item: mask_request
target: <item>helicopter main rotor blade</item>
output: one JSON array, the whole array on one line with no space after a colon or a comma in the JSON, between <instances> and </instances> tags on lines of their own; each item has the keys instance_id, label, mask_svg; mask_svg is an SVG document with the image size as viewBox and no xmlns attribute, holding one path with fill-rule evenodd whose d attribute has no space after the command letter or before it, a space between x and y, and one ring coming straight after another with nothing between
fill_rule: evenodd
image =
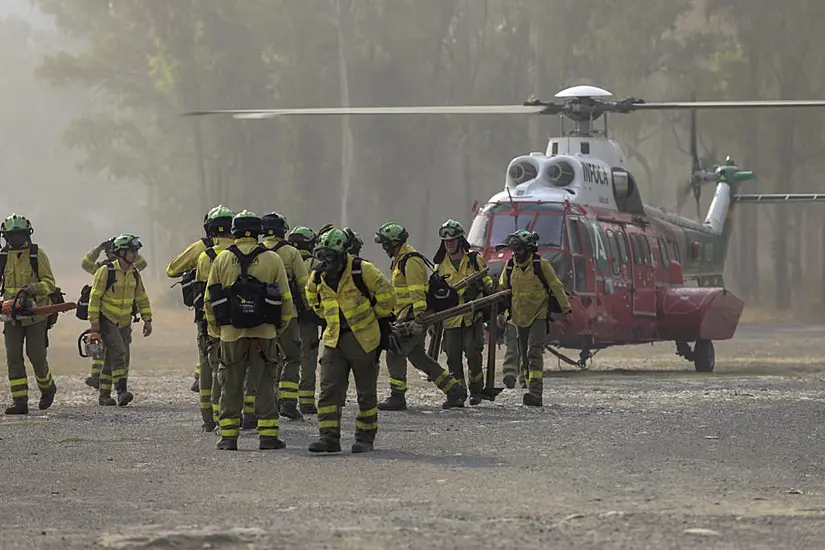
<instances>
[{"instance_id":1,"label":"helicopter main rotor blade","mask_svg":"<svg viewBox=\"0 0 825 550\"><path fill-rule=\"evenodd\" d=\"M629 108L632 110L662 110L707 109L737 109L760 108L825 107L825 100L753 100L751 101L701 101L679 102L663 102L635 103Z\"/></svg>"},{"instance_id":2,"label":"helicopter main rotor blade","mask_svg":"<svg viewBox=\"0 0 825 550\"><path fill-rule=\"evenodd\" d=\"M249 110L209 110L186 112L184 116L223 115L230 115L238 119L265 119L281 116L304 115L438 115L507 114L542 114L553 108L545 105L528 106L520 105L478 105L476 106L424 106L402 107L344 107L322 108L271 109Z\"/></svg>"}]
</instances>

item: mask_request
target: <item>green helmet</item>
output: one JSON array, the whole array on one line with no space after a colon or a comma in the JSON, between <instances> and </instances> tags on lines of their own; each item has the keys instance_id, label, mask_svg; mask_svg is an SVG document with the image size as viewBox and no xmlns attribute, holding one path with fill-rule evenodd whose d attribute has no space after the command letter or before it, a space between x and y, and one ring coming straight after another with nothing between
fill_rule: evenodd
<instances>
[{"instance_id":1,"label":"green helmet","mask_svg":"<svg viewBox=\"0 0 825 550\"><path fill-rule=\"evenodd\" d=\"M234 237L238 238L245 237L253 237L257 238L263 231L260 217L256 214L247 210L243 210L232 218L231 231Z\"/></svg>"},{"instance_id":2,"label":"green helmet","mask_svg":"<svg viewBox=\"0 0 825 550\"><path fill-rule=\"evenodd\" d=\"M282 238L289 229L289 226L284 216L277 212L273 212L265 215L261 218L264 232L267 235L274 235Z\"/></svg>"},{"instance_id":3,"label":"green helmet","mask_svg":"<svg viewBox=\"0 0 825 550\"><path fill-rule=\"evenodd\" d=\"M296 226L295 228L291 229L287 235L287 241L294 246L300 248L302 247L297 245L303 245L304 248L311 248L314 244L317 238L317 236L314 230L305 226Z\"/></svg>"},{"instance_id":4,"label":"green helmet","mask_svg":"<svg viewBox=\"0 0 825 550\"><path fill-rule=\"evenodd\" d=\"M529 231L525 229L521 229L507 236L504 243L507 248L512 248L538 249L538 241L539 237L537 233Z\"/></svg>"},{"instance_id":5,"label":"green helmet","mask_svg":"<svg viewBox=\"0 0 825 550\"><path fill-rule=\"evenodd\" d=\"M408 232L400 223L394 222L387 222L381 226L375 234L375 242L379 244L390 242L398 242L402 243L406 242L409 236Z\"/></svg>"},{"instance_id":6,"label":"green helmet","mask_svg":"<svg viewBox=\"0 0 825 550\"><path fill-rule=\"evenodd\" d=\"M340 254L343 254L347 252L347 245L348 243L346 235L341 229L333 228L328 231L319 237L315 248L315 252L332 252Z\"/></svg>"},{"instance_id":7,"label":"green helmet","mask_svg":"<svg viewBox=\"0 0 825 550\"><path fill-rule=\"evenodd\" d=\"M24 216L13 213L4 220L0 226L0 232L5 233L13 231L25 231L32 235L33 229L30 221Z\"/></svg>"},{"instance_id":8,"label":"green helmet","mask_svg":"<svg viewBox=\"0 0 825 550\"><path fill-rule=\"evenodd\" d=\"M364 244L364 242L358 233L354 232L350 227L346 227L343 231L347 239L346 246L348 252L356 256L361 250Z\"/></svg>"},{"instance_id":9,"label":"green helmet","mask_svg":"<svg viewBox=\"0 0 825 550\"><path fill-rule=\"evenodd\" d=\"M320 237L327 232L331 230L336 228L333 224L329 223L327 223L322 226L318 231L317 236Z\"/></svg>"},{"instance_id":10,"label":"green helmet","mask_svg":"<svg viewBox=\"0 0 825 550\"><path fill-rule=\"evenodd\" d=\"M207 216L207 225L209 229L209 233L222 234L230 232L232 220L235 214L232 210L222 205L219 205L210 210Z\"/></svg>"},{"instance_id":11,"label":"green helmet","mask_svg":"<svg viewBox=\"0 0 825 550\"><path fill-rule=\"evenodd\" d=\"M441 240L450 240L464 237L465 233L464 229L461 223L453 219L449 219L441 225L438 233Z\"/></svg>"},{"instance_id":12,"label":"green helmet","mask_svg":"<svg viewBox=\"0 0 825 550\"><path fill-rule=\"evenodd\" d=\"M142 243L138 237L132 234L124 233L115 238L112 245L112 251L117 252L122 250L131 251L137 251L142 247Z\"/></svg>"}]
</instances>

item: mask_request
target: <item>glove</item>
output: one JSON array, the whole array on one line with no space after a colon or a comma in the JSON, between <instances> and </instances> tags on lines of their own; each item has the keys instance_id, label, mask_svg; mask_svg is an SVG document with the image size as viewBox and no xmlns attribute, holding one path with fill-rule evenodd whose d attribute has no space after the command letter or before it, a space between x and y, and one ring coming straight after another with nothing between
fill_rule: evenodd
<instances>
[{"instance_id":1,"label":"glove","mask_svg":"<svg viewBox=\"0 0 825 550\"><path fill-rule=\"evenodd\" d=\"M378 319L378 323L380 332L380 342L379 347L384 350L389 350L390 336L392 333L392 328L390 320L388 317Z\"/></svg>"},{"instance_id":2,"label":"glove","mask_svg":"<svg viewBox=\"0 0 825 550\"><path fill-rule=\"evenodd\" d=\"M21 288L21 292L22 292L28 296L33 297L36 295L36 288L34 284L30 283L25 285Z\"/></svg>"}]
</instances>

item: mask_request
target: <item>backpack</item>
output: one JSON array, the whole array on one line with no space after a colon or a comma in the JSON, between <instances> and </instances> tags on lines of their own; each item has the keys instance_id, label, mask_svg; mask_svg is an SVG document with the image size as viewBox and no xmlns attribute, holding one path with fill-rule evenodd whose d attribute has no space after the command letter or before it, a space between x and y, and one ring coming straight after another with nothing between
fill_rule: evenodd
<instances>
[{"instance_id":1,"label":"backpack","mask_svg":"<svg viewBox=\"0 0 825 550\"><path fill-rule=\"evenodd\" d=\"M217 325L222 326L230 325L239 329L253 328L264 324L281 325L281 316L282 296L277 283L264 283L248 274L248 270L258 255L271 251L260 244L248 254L243 254L235 244L226 249L237 258L240 264L241 274L231 287L227 288L217 283L209 288L210 298Z\"/></svg>"},{"instance_id":2,"label":"backpack","mask_svg":"<svg viewBox=\"0 0 825 550\"><path fill-rule=\"evenodd\" d=\"M427 309L435 312L439 312L459 305L460 301L460 296L458 292L446 282L447 275L439 275L435 270L435 266L424 256L418 252L408 252L398 260L398 267L401 273L406 276L405 272L407 261L412 257L421 258L425 264L432 272L428 281L428 287L426 295L427 305Z\"/></svg>"},{"instance_id":3,"label":"backpack","mask_svg":"<svg viewBox=\"0 0 825 550\"><path fill-rule=\"evenodd\" d=\"M364 261L359 257L352 257L352 265L351 270L353 282L359 291L370 303L374 307L376 303L375 298L370 295L370 292L363 277L362 262ZM314 318L313 321L320 326L326 326L326 321L318 316L313 310L310 312ZM321 282L321 275L320 271L314 269L311 274L313 281L317 284ZM320 305L320 295L318 299Z\"/></svg>"},{"instance_id":4,"label":"backpack","mask_svg":"<svg viewBox=\"0 0 825 550\"><path fill-rule=\"evenodd\" d=\"M534 274L537 276L549 298L548 303L548 313L562 313L561 307L557 300L551 291L548 283L543 273L542 266L542 258L537 254L533 255L532 263ZM505 288L511 288L511 278L514 267L514 259L512 256L507 262L505 266ZM548 322L551 316L548 315Z\"/></svg>"},{"instance_id":5,"label":"backpack","mask_svg":"<svg viewBox=\"0 0 825 550\"><path fill-rule=\"evenodd\" d=\"M39 268L39 249L38 245L32 243L29 247L29 258L31 269L38 280L40 279ZM7 263L9 251L7 246L0 249L0 278L2 278L2 283L0 283L0 293L3 293L5 289L5 270ZM51 304L60 304L65 303L64 294L59 287L56 287L54 292L48 295ZM47 330L52 328L57 322L59 317L58 313L53 313L47 317L46 326Z\"/></svg>"},{"instance_id":6,"label":"backpack","mask_svg":"<svg viewBox=\"0 0 825 550\"><path fill-rule=\"evenodd\" d=\"M184 271L179 282L181 288L183 303L188 307L195 307L194 301L196 294L195 288L196 268L197 267ZM212 239L208 237L203 237L199 240L203 243L207 250L214 246Z\"/></svg>"},{"instance_id":7,"label":"backpack","mask_svg":"<svg viewBox=\"0 0 825 550\"><path fill-rule=\"evenodd\" d=\"M195 311L195 322L198 323L205 321L204 299L206 288L206 281L192 281L192 295L193 293L192 305ZM212 245L204 251L213 263L218 254L214 249Z\"/></svg>"},{"instance_id":8,"label":"backpack","mask_svg":"<svg viewBox=\"0 0 825 550\"><path fill-rule=\"evenodd\" d=\"M91 285L84 285L77 303L76 316L78 319L88 321L88 311L91 291L92 289ZM110 289L114 285L116 278L116 268L113 262L106 261L101 265L106 265L108 269L106 287L105 285L104 293ZM137 306L133 301L132 315L137 319ZM133 271L136 281L139 281L139 276L137 270Z\"/></svg>"}]
</instances>

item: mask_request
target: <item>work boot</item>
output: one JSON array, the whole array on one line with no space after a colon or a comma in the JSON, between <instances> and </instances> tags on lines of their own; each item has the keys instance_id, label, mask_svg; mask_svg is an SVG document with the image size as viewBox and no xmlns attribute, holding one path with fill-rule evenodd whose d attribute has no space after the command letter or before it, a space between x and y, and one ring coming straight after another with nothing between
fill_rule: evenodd
<instances>
[{"instance_id":1,"label":"work boot","mask_svg":"<svg viewBox=\"0 0 825 550\"><path fill-rule=\"evenodd\" d=\"M242 427L241 425L242 430L253 430L257 428L257 424L258 420L253 414L244 414L242 421Z\"/></svg>"},{"instance_id":2,"label":"work boot","mask_svg":"<svg viewBox=\"0 0 825 550\"><path fill-rule=\"evenodd\" d=\"M482 393L478 392L473 392L471 395L469 402L470 405L473 406L479 405L482 401L483 400Z\"/></svg>"},{"instance_id":3,"label":"work boot","mask_svg":"<svg viewBox=\"0 0 825 550\"><path fill-rule=\"evenodd\" d=\"M103 396L105 395L101 395L100 397L99 395L99 406L114 406L117 404L115 400L109 395Z\"/></svg>"},{"instance_id":4,"label":"work boot","mask_svg":"<svg viewBox=\"0 0 825 550\"><path fill-rule=\"evenodd\" d=\"M317 415L317 408L315 404L301 404L299 407L300 412L305 415Z\"/></svg>"},{"instance_id":5,"label":"work boot","mask_svg":"<svg viewBox=\"0 0 825 550\"><path fill-rule=\"evenodd\" d=\"M378 403L377 407L379 410L392 411L397 411L406 410L407 406L404 394L398 393L391 393L389 397L385 401Z\"/></svg>"},{"instance_id":6,"label":"work boot","mask_svg":"<svg viewBox=\"0 0 825 550\"><path fill-rule=\"evenodd\" d=\"M221 438L221 439L216 446L218 450L224 450L237 451L238 449L237 438Z\"/></svg>"},{"instance_id":7,"label":"work boot","mask_svg":"<svg viewBox=\"0 0 825 550\"><path fill-rule=\"evenodd\" d=\"M351 448L351 452L355 454L361 453L372 452L374 449L374 445L372 442L360 441L356 441Z\"/></svg>"},{"instance_id":8,"label":"work boot","mask_svg":"<svg viewBox=\"0 0 825 550\"><path fill-rule=\"evenodd\" d=\"M38 406L40 410L47 410L53 403L54 399L57 389L56 385L52 384L52 388L46 392L42 393L39 402Z\"/></svg>"},{"instance_id":9,"label":"work boot","mask_svg":"<svg viewBox=\"0 0 825 550\"><path fill-rule=\"evenodd\" d=\"M442 405L442 409L463 408L467 397L467 390L463 385L457 384L447 393L447 399Z\"/></svg>"},{"instance_id":10,"label":"work boot","mask_svg":"<svg viewBox=\"0 0 825 550\"><path fill-rule=\"evenodd\" d=\"M202 425L202 431L206 433L210 433L214 431L218 425L213 421L209 422L204 422Z\"/></svg>"},{"instance_id":11,"label":"work boot","mask_svg":"<svg viewBox=\"0 0 825 550\"><path fill-rule=\"evenodd\" d=\"M28 398L17 398L13 400L13 404L4 411L6 415L28 415Z\"/></svg>"},{"instance_id":12,"label":"work boot","mask_svg":"<svg viewBox=\"0 0 825 550\"><path fill-rule=\"evenodd\" d=\"M543 406L542 396L534 393L528 392L523 395L523 405L528 406L534 406L539 407Z\"/></svg>"},{"instance_id":13,"label":"work boot","mask_svg":"<svg viewBox=\"0 0 825 550\"><path fill-rule=\"evenodd\" d=\"M506 372L503 377L503 382L506 388L513 389L515 386L517 378L516 374L512 372Z\"/></svg>"},{"instance_id":14,"label":"work boot","mask_svg":"<svg viewBox=\"0 0 825 550\"><path fill-rule=\"evenodd\" d=\"M199 393L200 391L199 380L199 376L195 374L194 379L194 380L190 388L191 392Z\"/></svg>"},{"instance_id":15,"label":"work boot","mask_svg":"<svg viewBox=\"0 0 825 550\"><path fill-rule=\"evenodd\" d=\"M334 440L336 441L321 438L317 441L310 444L308 448L309 452L318 453L333 453L341 451L340 441Z\"/></svg>"},{"instance_id":16,"label":"work boot","mask_svg":"<svg viewBox=\"0 0 825 550\"><path fill-rule=\"evenodd\" d=\"M261 437L259 441L259 450L277 450L286 448L286 443L277 437Z\"/></svg>"},{"instance_id":17,"label":"work boot","mask_svg":"<svg viewBox=\"0 0 825 550\"><path fill-rule=\"evenodd\" d=\"M117 397L117 405L120 407L124 407L131 403L133 399L133 394L128 391L121 391L123 392L118 392Z\"/></svg>"},{"instance_id":18,"label":"work boot","mask_svg":"<svg viewBox=\"0 0 825 550\"><path fill-rule=\"evenodd\" d=\"M100 376L98 375L90 375L92 376L88 376L85 380L85 384L90 387L95 388L93 389L99 390L100 382Z\"/></svg>"},{"instance_id":19,"label":"work boot","mask_svg":"<svg viewBox=\"0 0 825 550\"><path fill-rule=\"evenodd\" d=\"M287 402L282 404L280 408L280 415L287 418L291 420L303 420L302 413L298 409L296 403L291 402Z\"/></svg>"}]
</instances>

